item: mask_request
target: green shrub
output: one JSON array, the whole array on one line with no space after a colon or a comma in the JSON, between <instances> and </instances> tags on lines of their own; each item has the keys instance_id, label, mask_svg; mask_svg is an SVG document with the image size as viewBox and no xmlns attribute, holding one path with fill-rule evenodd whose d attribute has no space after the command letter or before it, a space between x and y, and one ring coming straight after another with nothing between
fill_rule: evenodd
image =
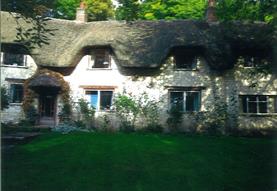
<instances>
[{"instance_id":1,"label":"green shrub","mask_svg":"<svg viewBox=\"0 0 277 191\"><path fill-rule=\"evenodd\" d=\"M38 119L38 115L39 116L37 111L35 107L31 105L31 106L28 107L25 113L25 117L27 122L25 123L30 123L30 125L35 125Z\"/></svg>"},{"instance_id":2,"label":"green shrub","mask_svg":"<svg viewBox=\"0 0 277 191\"><path fill-rule=\"evenodd\" d=\"M62 108L61 112L59 113L59 117L61 122L69 121L73 118L71 118L72 114L72 105L69 103L65 103Z\"/></svg>"},{"instance_id":3,"label":"green shrub","mask_svg":"<svg viewBox=\"0 0 277 191\"><path fill-rule=\"evenodd\" d=\"M117 115L121 121L120 130L127 132L131 132L135 131L135 125L138 119L139 119L143 122L144 126L142 128L147 131L157 132L161 132L162 128L160 124L159 123L158 102L153 99L150 99L148 95L145 92L137 96L125 94L118 94L114 100L114 104L116 109L116 113Z\"/></svg>"},{"instance_id":4,"label":"green shrub","mask_svg":"<svg viewBox=\"0 0 277 191\"><path fill-rule=\"evenodd\" d=\"M114 101L114 105L116 109L116 113L119 118L121 121L120 130L127 132L129 132L134 131L135 127L135 123L137 119L139 113L139 109L138 105L134 99L135 98L125 95L119 94L115 97Z\"/></svg>"},{"instance_id":5,"label":"green shrub","mask_svg":"<svg viewBox=\"0 0 277 191\"><path fill-rule=\"evenodd\" d=\"M79 110L81 114L81 120L85 125L88 128L92 128L93 126L93 122L95 113L95 109L89 105L89 101L88 103L85 99L82 98L78 100L78 102Z\"/></svg>"},{"instance_id":6,"label":"green shrub","mask_svg":"<svg viewBox=\"0 0 277 191\"><path fill-rule=\"evenodd\" d=\"M178 130L178 126L181 124L183 115L179 108L176 106L172 106L169 111L169 113L168 111L169 116L167 120L167 123L170 131L173 132L177 132Z\"/></svg>"},{"instance_id":7,"label":"green shrub","mask_svg":"<svg viewBox=\"0 0 277 191\"><path fill-rule=\"evenodd\" d=\"M114 132L115 129L113 129L110 118L109 117L106 113L105 115L101 116L100 119L101 122L100 126L97 130L105 132L110 132L108 133L113 132Z\"/></svg>"}]
</instances>

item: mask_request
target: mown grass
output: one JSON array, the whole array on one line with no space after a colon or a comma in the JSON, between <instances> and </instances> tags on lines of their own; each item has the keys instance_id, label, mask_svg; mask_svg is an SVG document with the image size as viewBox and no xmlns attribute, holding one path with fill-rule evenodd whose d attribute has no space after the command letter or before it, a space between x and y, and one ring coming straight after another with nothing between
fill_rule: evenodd
<instances>
[{"instance_id":1,"label":"mown grass","mask_svg":"<svg viewBox=\"0 0 277 191\"><path fill-rule=\"evenodd\" d=\"M277 188L276 166L277 154L277 140L271 139L195 136L173 135L139 134L127 134L75 133L66 135L51 133L42 136L27 144L23 145L2 154L2 190L7 191L29 190L39 191L43 190L48 191L84 191L88 190L93 191L178 191L182 190L203 191L273 191Z\"/></svg>"}]
</instances>

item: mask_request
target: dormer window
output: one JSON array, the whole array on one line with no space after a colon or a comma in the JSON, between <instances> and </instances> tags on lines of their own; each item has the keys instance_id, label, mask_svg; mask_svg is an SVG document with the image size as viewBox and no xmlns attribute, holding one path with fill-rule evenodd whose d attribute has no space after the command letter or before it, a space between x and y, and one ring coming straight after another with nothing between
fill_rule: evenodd
<instances>
[{"instance_id":1,"label":"dormer window","mask_svg":"<svg viewBox=\"0 0 277 191\"><path fill-rule=\"evenodd\" d=\"M90 59L91 67L92 68L110 68L111 64L111 61L110 54L109 50L105 49L96 49L94 50L93 51Z\"/></svg>"},{"instance_id":2,"label":"dormer window","mask_svg":"<svg viewBox=\"0 0 277 191\"><path fill-rule=\"evenodd\" d=\"M176 69L182 69L193 70L197 68L197 57L196 57L193 55L185 55L181 54L179 55L175 55L174 58L175 65Z\"/></svg>"},{"instance_id":3,"label":"dormer window","mask_svg":"<svg viewBox=\"0 0 277 191\"><path fill-rule=\"evenodd\" d=\"M196 48L175 48L173 51L173 55L175 67L176 69L185 70L196 70L197 68L197 63L199 59L198 55L195 53L198 51L194 49Z\"/></svg>"},{"instance_id":4,"label":"dormer window","mask_svg":"<svg viewBox=\"0 0 277 191\"><path fill-rule=\"evenodd\" d=\"M259 49L245 49L243 50L239 50L237 54L238 54L237 59L238 57L238 63L240 63L243 67L248 68L250 68L261 67L269 64L270 60L270 52L269 50Z\"/></svg>"},{"instance_id":5,"label":"dormer window","mask_svg":"<svg viewBox=\"0 0 277 191\"><path fill-rule=\"evenodd\" d=\"M240 60L242 60L243 66L243 67L248 68L259 67L262 63L267 62L267 60L262 58L258 56L244 55L242 56L239 57Z\"/></svg>"},{"instance_id":6,"label":"dormer window","mask_svg":"<svg viewBox=\"0 0 277 191\"><path fill-rule=\"evenodd\" d=\"M6 52L4 53L3 54L3 65L19 66L25 66L26 64L26 59L25 55L21 54L8 53Z\"/></svg>"}]
</instances>

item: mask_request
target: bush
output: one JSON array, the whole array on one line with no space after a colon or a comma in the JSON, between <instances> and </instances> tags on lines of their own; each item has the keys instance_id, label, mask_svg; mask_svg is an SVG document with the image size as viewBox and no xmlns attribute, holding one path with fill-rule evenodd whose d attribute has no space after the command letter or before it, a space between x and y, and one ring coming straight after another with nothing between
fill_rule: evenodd
<instances>
[{"instance_id":1,"label":"bush","mask_svg":"<svg viewBox=\"0 0 277 191\"><path fill-rule=\"evenodd\" d=\"M97 129L97 130L105 132L113 132L114 130L112 126L111 121L108 115L104 114L106 115L104 115L100 117L101 121L100 128Z\"/></svg>"},{"instance_id":2,"label":"bush","mask_svg":"<svg viewBox=\"0 0 277 191\"><path fill-rule=\"evenodd\" d=\"M62 108L61 112L59 114L60 121L64 122L65 121L69 121L71 120L72 110L72 105L69 103L65 103Z\"/></svg>"},{"instance_id":3,"label":"bush","mask_svg":"<svg viewBox=\"0 0 277 191\"><path fill-rule=\"evenodd\" d=\"M84 99L82 98L78 100L78 104L81 115L81 120L85 125L88 128L92 128L93 126L93 122L95 113L95 109L89 105L89 103Z\"/></svg>"},{"instance_id":4,"label":"bush","mask_svg":"<svg viewBox=\"0 0 277 191\"><path fill-rule=\"evenodd\" d=\"M64 123L61 123L55 127L51 129L53 130L51 131L58 132L65 134L72 132L80 131L83 132L94 132L91 130L79 128L74 125L74 123L68 122Z\"/></svg>"},{"instance_id":5,"label":"bush","mask_svg":"<svg viewBox=\"0 0 277 191\"><path fill-rule=\"evenodd\" d=\"M135 127L135 123L137 119L137 117L139 113L139 109L138 105L134 99L134 98L124 95L119 94L119 95L116 96L114 100L114 104L116 109L116 113L118 117L119 117L121 121L120 130L124 131L125 132L129 132L134 131Z\"/></svg>"},{"instance_id":6,"label":"bush","mask_svg":"<svg viewBox=\"0 0 277 191\"><path fill-rule=\"evenodd\" d=\"M35 107L31 105L31 106L28 107L25 113L25 117L27 122L31 124L29 125L35 125L38 119L38 115L39 116L37 111Z\"/></svg>"},{"instance_id":7,"label":"bush","mask_svg":"<svg viewBox=\"0 0 277 191\"><path fill-rule=\"evenodd\" d=\"M144 123L143 129L147 131L159 132L163 130L159 124L159 120L158 105L157 107L158 102L153 99L150 99L146 93L145 92L141 94L139 95L141 96L132 96L127 94L123 95L121 94L117 95L114 101L117 116L119 117L121 121L120 130L124 131L125 132L131 132L135 131L135 125L138 119L141 119Z\"/></svg>"},{"instance_id":8,"label":"bush","mask_svg":"<svg viewBox=\"0 0 277 191\"><path fill-rule=\"evenodd\" d=\"M178 130L178 126L181 124L182 120L182 115L183 115L179 108L176 106L172 106L170 110L169 111L169 116L167 120L167 123L169 127L169 130L172 132L177 132Z\"/></svg>"}]
</instances>

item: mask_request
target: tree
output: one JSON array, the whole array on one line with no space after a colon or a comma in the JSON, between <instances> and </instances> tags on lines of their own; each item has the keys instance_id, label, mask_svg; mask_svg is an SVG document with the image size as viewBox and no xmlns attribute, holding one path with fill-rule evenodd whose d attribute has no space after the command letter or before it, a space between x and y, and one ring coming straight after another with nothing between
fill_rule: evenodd
<instances>
[{"instance_id":1,"label":"tree","mask_svg":"<svg viewBox=\"0 0 277 191\"><path fill-rule=\"evenodd\" d=\"M86 6L86 10L88 14L88 20L91 21L96 21L107 20L114 17L114 8L111 0L86 0L82 1L84 2ZM80 0L57 0L55 5L54 12L55 12L54 17L62 18L71 20L75 19L76 13L76 9L80 4Z\"/></svg>"},{"instance_id":2,"label":"tree","mask_svg":"<svg viewBox=\"0 0 277 191\"><path fill-rule=\"evenodd\" d=\"M54 8L54 4L55 0L2 0L1 3L1 10L3 11L14 12L19 13L26 17L30 17L33 18L37 16L37 15L42 16L49 16L48 14L50 10Z\"/></svg>"},{"instance_id":3,"label":"tree","mask_svg":"<svg viewBox=\"0 0 277 191\"><path fill-rule=\"evenodd\" d=\"M276 0L218 0L216 10L217 8L217 14L219 19L224 21L229 20L244 20L261 21L272 22L276 22L277 14L277 7Z\"/></svg>"},{"instance_id":4,"label":"tree","mask_svg":"<svg viewBox=\"0 0 277 191\"><path fill-rule=\"evenodd\" d=\"M138 0L118 0L119 6L116 10L116 19L119 20L137 20L139 18L140 10L140 1Z\"/></svg>"},{"instance_id":5,"label":"tree","mask_svg":"<svg viewBox=\"0 0 277 191\"><path fill-rule=\"evenodd\" d=\"M140 17L141 19L152 20L167 19L165 20L180 19L200 19L204 17L205 10L206 6L206 0L153 0L144 0L141 6L141 10Z\"/></svg>"}]
</instances>

